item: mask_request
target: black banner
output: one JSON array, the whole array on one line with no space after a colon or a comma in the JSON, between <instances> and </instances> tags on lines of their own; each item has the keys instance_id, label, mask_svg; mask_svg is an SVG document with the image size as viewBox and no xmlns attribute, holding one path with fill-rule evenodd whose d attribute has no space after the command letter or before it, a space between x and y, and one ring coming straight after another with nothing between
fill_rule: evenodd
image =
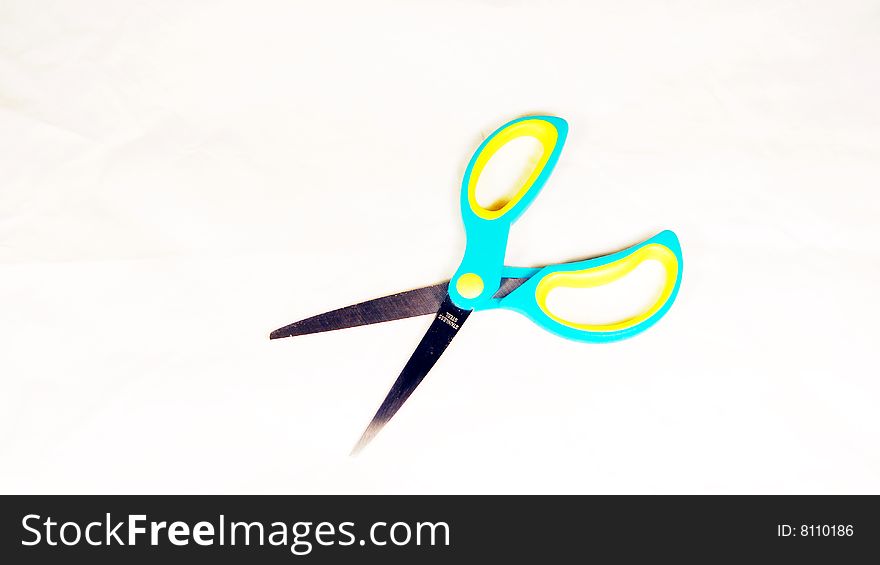
<instances>
[{"instance_id":1,"label":"black banner","mask_svg":"<svg viewBox=\"0 0 880 565\"><path fill-rule=\"evenodd\" d=\"M751 561L810 557L835 562L848 562L878 554L880 527L877 498L824 496L399 496L5 496L2 501L2 562L7 563L274 563L331 563L380 560L384 563L450 563L453 559L481 557L521 563L615 562L661 558L704 563L733 559Z\"/></svg>"}]
</instances>

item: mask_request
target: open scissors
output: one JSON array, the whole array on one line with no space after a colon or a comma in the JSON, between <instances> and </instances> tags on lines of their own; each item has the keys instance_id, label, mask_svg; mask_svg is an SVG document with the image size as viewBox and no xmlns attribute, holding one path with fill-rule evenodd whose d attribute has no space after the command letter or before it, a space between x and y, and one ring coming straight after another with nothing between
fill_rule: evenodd
<instances>
[{"instance_id":1,"label":"open scissors","mask_svg":"<svg viewBox=\"0 0 880 565\"><path fill-rule=\"evenodd\" d=\"M528 116L508 122L484 140L471 158L463 177L460 200L467 241L463 260L450 281L375 299L308 318L273 331L270 339L303 335L435 313L435 318L353 450L353 455L363 448L394 415L422 381L472 312L497 308L506 308L521 313L541 327L562 337L585 342L609 342L633 336L652 326L670 309L679 289L683 264L679 241L672 231L664 231L645 241L619 252L587 260L529 268L504 266L509 227L531 204L546 182L558 160L568 132L567 122L557 116ZM639 314L614 323L600 324L581 323L561 316L548 307L548 295L556 288L590 288L607 284L623 277L647 259L659 262L665 270L664 286L655 302ZM509 199L484 208L477 200L476 190L481 174L492 156L510 141L525 136L535 137L544 150L534 169Z\"/></svg>"}]
</instances>

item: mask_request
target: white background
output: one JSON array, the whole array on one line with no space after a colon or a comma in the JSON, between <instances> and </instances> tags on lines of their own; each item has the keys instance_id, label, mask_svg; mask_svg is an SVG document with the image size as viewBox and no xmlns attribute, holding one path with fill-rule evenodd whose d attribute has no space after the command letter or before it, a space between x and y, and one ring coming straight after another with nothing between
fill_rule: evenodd
<instances>
[{"instance_id":1,"label":"white background","mask_svg":"<svg viewBox=\"0 0 880 565\"><path fill-rule=\"evenodd\" d=\"M467 2L109 1L6 1L0 8L0 490L7 492L145 492L772 493L880 493L880 382L876 364L880 247L880 12L876 2ZM512 312L474 314L424 384L371 446L357 459L347 454L430 321L420 318L292 340L268 342L269 330L315 313L450 277L465 245L457 203L461 173L479 141L509 119L534 112L566 117L572 130L559 165L539 199L511 231L508 264L532 265L611 252L670 227L681 238L686 266L679 299L666 318L640 337L614 345L585 345L554 337Z\"/></svg>"}]
</instances>

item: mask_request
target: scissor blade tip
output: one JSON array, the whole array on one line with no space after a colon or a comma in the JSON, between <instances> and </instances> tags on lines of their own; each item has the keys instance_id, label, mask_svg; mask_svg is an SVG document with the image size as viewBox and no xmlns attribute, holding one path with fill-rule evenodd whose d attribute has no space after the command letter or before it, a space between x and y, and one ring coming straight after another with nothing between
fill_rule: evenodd
<instances>
[{"instance_id":1,"label":"scissor blade tip","mask_svg":"<svg viewBox=\"0 0 880 565\"><path fill-rule=\"evenodd\" d=\"M362 437L354 446L351 451L349 455L352 457L358 456L362 450L368 442L365 442Z\"/></svg>"},{"instance_id":2,"label":"scissor blade tip","mask_svg":"<svg viewBox=\"0 0 880 565\"><path fill-rule=\"evenodd\" d=\"M359 441L352 449L349 455L351 457L356 457L359 455L369 442L370 441Z\"/></svg>"},{"instance_id":3,"label":"scissor blade tip","mask_svg":"<svg viewBox=\"0 0 880 565\"><path fill-rule=\"evenodd\" d=\"M365 430L355 445L350 453L350 456L357 456L372 440L382 426L383 425L377 425L374 420Z\"/></svg>"},{"instance_id":4,"label":"scissor blade tip","mask_svg":"<svg viewBox=\"0 0 880 565\"><path fill-rule=\"evenodd\" d=\"M270 340L271 340L282 338L287 337L290 335L288 333L280 329L271 332L269 335Z\"/></svg>"}]
</instances>

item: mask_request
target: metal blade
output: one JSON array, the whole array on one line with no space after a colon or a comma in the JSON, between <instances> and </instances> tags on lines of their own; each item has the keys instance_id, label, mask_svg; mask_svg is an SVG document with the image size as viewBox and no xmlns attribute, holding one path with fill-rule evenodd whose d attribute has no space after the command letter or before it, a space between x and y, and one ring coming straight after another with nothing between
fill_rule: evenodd
<instances>
[{"instance_id":1,"label":"metal blade","mask_svg":"<svg viewBox=\"0 0 880 565\"><path fill-rule=\"evenodd\" d=\"M456 307L447 295L439 309L436 317L397 379L373 418L352 451L353 456L365 447L394 415L422 381L445 350L471 312Z\"/></svg>"},{"instance_id":2,"label":"metal blade","mask_svg":"<svg viewBox=\"0 0 880 565\"><path fill-rule=\"evenodd\" d=\"M367 301L314 316L291 324L271 332L270 339L284 338L384 322L435 313L446 295L449 280L438 284Z\"/></svg>"},{"instance_id":3,"label":"metal blade","mask_svg":"<svg viewBox=\"0 0 880 565\"><path fill-rule=\"evenodd\" d=\"M367 301L314 316L272 331L269 339L276 339L310 334L397 320L411 317L436 313L446 294L449 281L445 281L438 284ZM493 297L497 299L504 298L529 279L527 278L502 278L500 287Z\"/></svg>"},{"instance_id":4,"label":"metal blade","mask_svg":"<svg viewBox=\"0 0 880 565\"><path fill-rule=\"evenodd\" d=\"M525 278L502 278L499 289L493 296L494 299L502 299L511 293L524 283L529 280L529 276Z\"/></svg>"}]
</instances>

